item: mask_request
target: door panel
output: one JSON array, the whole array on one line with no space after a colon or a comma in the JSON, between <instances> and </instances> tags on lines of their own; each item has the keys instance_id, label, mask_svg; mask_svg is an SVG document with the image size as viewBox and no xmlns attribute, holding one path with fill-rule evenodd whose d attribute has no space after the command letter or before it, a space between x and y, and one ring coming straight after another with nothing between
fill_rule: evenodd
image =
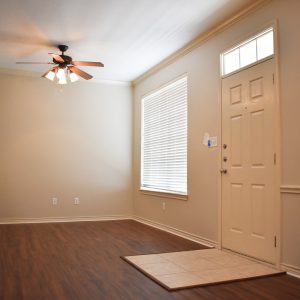
<instances>
[{"instance_id":1,"label":"door panel","mask_svg":"<svg viewBox=\"0 0 300 300\"><path fill-rule=\"evenodd\" d=\"M264 217L266 213L265 190L265 185L261 184L262 185L254 184L251 187L251 193L250 191L251 199L250 197L251 205L251 233L252 235L257 237L258 238L265 238L265 219Z\"/></svg>"},{"instance_id":2,"label":"door panel","mask_svg":"<svg viewBox=\"0 0 300 300\"><path fill-rule=\"evenodd\" d=\"M242 200L243 190L243 186L241 183L231 184L231 212L231 230L240 233L244 232L243 231L242 217L240 213L242 209L243 199Z\"/></svg>"},{"instance_id":3,"label":"door panel","mask_svg":"<svg viewBox=\"0 0 300 300\"><path fill-rule=\"evenodd\" d=\"M274 59L271 59L223 79L222 80L222 168L228 171L222 175L222 247L227 248L251 256L270 262L275 262L274 238L275 234L275 199L274 195L275 185L275 167L273 159L275 151L275 112L273 79L274 69Z\"/></svg>"},{"instance_id":4,"label":"door panel","mask_svg":"<svg viewBox=\"0 0 300 300\"><path fill-rule=\"evenodd\" d=\"M231 154L231 163L232 167L241 167L242 163L242 146L241 148L242 142L242 115L237 115L239 116L235 116L231 117L231 124L230 128L231 132L231 141L232 147L230 148Z\"/></svg>"},{"instance_id":5,"label":"door panel","mask_svg":"<svg viewBox=\"0 0 300 300\"><path fill-rule=\"evenodd\" d=\"M252 167L264 167L264 163L265 157L264 152L265 148L264 141L265 141L264 134L264 110L260 110L258 111L252 112L250 116L251 145L251 163Z\"/></svg>"}]
</instances>

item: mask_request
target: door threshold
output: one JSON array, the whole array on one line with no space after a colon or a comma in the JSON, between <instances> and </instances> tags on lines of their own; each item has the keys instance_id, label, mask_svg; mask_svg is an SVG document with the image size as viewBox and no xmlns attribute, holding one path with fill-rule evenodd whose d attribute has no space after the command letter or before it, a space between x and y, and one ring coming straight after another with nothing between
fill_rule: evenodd
<instances>
[{"instance_id":1,"label":"door threshold","mask_svg":"<svg viewBox=\"0 0 300 300\"><path fill-rule=\"evenodd\" d=\"M221 247L221 249L222 251L237 255L238 256L249 259L249 260L260 263L264 265L278 269L279 269L276 264L277 263L273 263L266 261L250 256L249 255L238 252L235 251L230 249Z\"/></svg>"}]
</instances>

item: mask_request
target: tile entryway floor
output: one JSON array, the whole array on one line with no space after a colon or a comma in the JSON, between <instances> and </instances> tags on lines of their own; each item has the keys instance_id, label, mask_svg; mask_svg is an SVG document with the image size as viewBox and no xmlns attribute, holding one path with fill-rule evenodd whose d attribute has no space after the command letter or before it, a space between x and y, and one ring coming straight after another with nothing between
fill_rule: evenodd
<instances>
[{"instance_id":1,"label":"tile entryway floor","mask_svg":"<svg viewBox=\"0 0 300 300\"><path fill-rule=\"evenodd\" d=\"M271 267L234 254L216 249L206 249L204 250L186 251L178 252L155 254L131 256L122 257L127 261L138 269L161 285L169 290L173 290L197 286L207 285L238 280L254 278L279 274L284 273Z\"/></svg>"}]
</instances>

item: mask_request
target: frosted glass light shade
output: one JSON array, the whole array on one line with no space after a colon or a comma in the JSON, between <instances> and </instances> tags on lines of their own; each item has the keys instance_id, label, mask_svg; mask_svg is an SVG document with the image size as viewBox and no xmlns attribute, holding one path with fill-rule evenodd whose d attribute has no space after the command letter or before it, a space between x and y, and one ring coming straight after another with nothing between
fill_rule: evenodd
<instances>
[{"instance_id":1,"label":"frosted glass light shade","mask_svg":"<svg viewBox=\"0 0 300 300\"><path fill-rule=\"evenodd\" d=\"M72 72L70 72L70 76L69 74L70 78L71 83L72 82L75 82L79 80L79 77L77 76L78 75Z\"/></svg>"},{"instance_id":2,"label":"frosted glass light shade","mask_svg":"<svg viewBox=\"0 0 300 300\"><path fill-rule=\"evenodd\" d=\"M55 73L51 70L52 71L49 71L47 75L45 77L50 80L53 81L55 77Z\"/></svg>"},{"instance_id":3,"label":"frosted glass light shade","mask_svg":"<svg viewBox=\"0 0 300 300\"><path fill-rule=\"evenodd\" d=\"M61 78L59 78L58 84L67 84L67 81L65 76Z\"/></svg>"},{"instance_id":4,"label":"frosted glass light shade","mask_svg":"<svg viewBox=\"0 0 300 300\"><path fill-rule=\"evenodd\" d=\"M62 78L66 79L66 77L64 69L60 68L58 69L60 70L58 70L56 75L58 79L62 79Z\"/></svg>"}]
</instances>

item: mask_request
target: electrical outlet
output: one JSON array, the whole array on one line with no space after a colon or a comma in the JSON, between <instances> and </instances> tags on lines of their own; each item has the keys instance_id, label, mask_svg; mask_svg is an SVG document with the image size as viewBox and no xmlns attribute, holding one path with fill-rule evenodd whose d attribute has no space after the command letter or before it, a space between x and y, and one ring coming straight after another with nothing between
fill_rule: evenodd
<instances>
[{"instance_id":1,"label":"electrical outlet","mask_svg":"<svg viewBox=\"0 0 300 300\"><path fill-rule=\"evenodd\" d=\"M74 205L79 205L80 201L79 197L74 197L73 201L74 199Z\"/></svg>"},{"instance_id":2,"label":"electrical outlet","mask_svg":"<svg viewBox=\"0 0 300 300\"><path fill-rule=\"evenodd\" d=\"M54 197L52 199L52 205L57 205L58 203L58 198Z\"/></svg>"},{"instance_id":3,"label":"electrical outlet","mask_svg":"<svg viewBox=\"0 0 300 300\"><path fill-rule=\"evenodd\" d=\"M162 202L162 210L166 211L164 210L166 210L166 203L164 202Z\"/></svg>"}]
</instances>

